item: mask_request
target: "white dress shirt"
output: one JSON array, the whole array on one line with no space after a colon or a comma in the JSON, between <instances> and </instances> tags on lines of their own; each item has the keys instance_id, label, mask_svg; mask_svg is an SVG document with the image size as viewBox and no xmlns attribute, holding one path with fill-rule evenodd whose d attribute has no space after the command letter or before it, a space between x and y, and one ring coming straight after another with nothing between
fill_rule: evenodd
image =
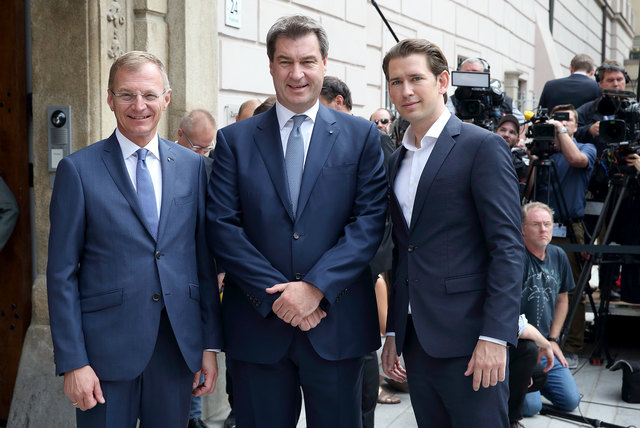
<instances>
[{"instance_id":1,"label":"white dress shirt","mask_svg":"<svg viewBox=\"0 0 640 428\"><path fill-rule=\"evenodd\" d=\"M287 145L290 133L293 129L293 116L297 115L297 114L289 110L277 101L276 102L276 111L280 132L283 151L283 155L286 153ZM319 108L319 101L315 101L317 102L308 110L301 114L307 115L300 128L300 129L304 142L304 158L303 167L306 163L306 158L314 125Z\"/></svg>"},{"instance_id":2,"label":"white dress shirt","mask_svg":"<svg viewBox=\"0 0 640 428\"><path fill-rule=\"evenodd\" d=\"M158 136L156 132L153 138L149 141L145 147L149 152L147 155L145 162L150 173L154 188L158 217L160 216L162 197L162 179L161 166L158 142ZM137 168L137 151L140 147L128 139L116 127L116 135L124 160L128 173L134 188L137 192L136 172Z\"/></svg>"}]
</instances>

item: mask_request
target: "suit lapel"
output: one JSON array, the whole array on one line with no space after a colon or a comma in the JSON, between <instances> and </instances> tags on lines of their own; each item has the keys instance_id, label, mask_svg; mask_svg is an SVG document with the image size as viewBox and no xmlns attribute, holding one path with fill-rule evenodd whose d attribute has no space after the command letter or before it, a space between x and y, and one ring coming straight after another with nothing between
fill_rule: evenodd
<instances>
[{"instance_id":1,"label":"suit lapel","mask_svg":"<svg viewBox=\"0 0 640 428\"><path fill-rule=\"evenodd\" d=\"M293 221L293 213L290 205L290 200L286 178L284 157L279 126L275 107L272 107L264 116L262 121L257 125L257 129L254 135L254 142L258 150L262 157L277 194Z\"/></svg>"},{"instance_id":2,"label":"suit lapel","mask_svg":"<svg viewBox=\"0 0 640 428\"><path fill-rule=\"evenodd\" d=\"M117 187L130 205L132 209L144 227L148 231L142 210L140 206L138 198L125 165L122 153L118 142L114 132L106 142L102 156L103 161L108 171L115 183Z\"/></svg>"},{"instance_id":3,"label":"suit lapel","mask_svg":"<svg viewBox=\"0 0 640 428\"><path fill-rule=\"evenodd\" d=\"M312 190L337 138L339 131L336 125L336 120L328 109L320 105L314 126L305 163L302 179L298 204L297 216L301 215L309 199Z\"/></svg>"},{"instance_id":4,"label":"suit lapel","mask_svg":"<svg viewBox=\"0 0 640 428\"><path fill-rule=\"evenodd\" d=\"M405 232L408 232L408 228L406 220L403 213L399 202L396 197L394 189L395 181L398 171L403 160L407 150L404 146L400 146L400 148L393 153L389 163L389 181L390 203L394 205L396 210L399 214L403 221L401 221L404 228Z\"/></svg>"},{"instance_id":5,"label":"suit lapel","mask_svg":"<svg viewBox=\"0 0 640 428\"><path fill-rule=\"evenodd\" d=\"M158 138L159 151L162 175L162 192L159 223L158 226L158 241L167 223L175 193L175 184L178 179L176 171L176 155L172 147L175 143L170 142L166 140Z\"/></svg>"},{"instance_id":6,"label":"suit lapel","mask_svg":"<svg viewBox=\"0 0 640 428\"><path fill-rule=\"evenodd\" d=\"M451 150L456 145L453 136L460 134L461 121L456 117L452 115L438 138L426 164L423 170L417 189L412 212L410 230L414 228L418 218L423 208L424 203L428 195L436 175Z\"/></svg>"}]
</instances>

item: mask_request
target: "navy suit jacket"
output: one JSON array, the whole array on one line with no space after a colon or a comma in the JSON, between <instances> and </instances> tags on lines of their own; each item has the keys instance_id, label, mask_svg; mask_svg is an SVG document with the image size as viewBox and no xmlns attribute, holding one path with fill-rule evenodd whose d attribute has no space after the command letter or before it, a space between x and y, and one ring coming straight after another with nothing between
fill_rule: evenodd
<instances>
[{"instance_id":1,"label":"navy suit jacket","mask_svg":"<svg viewBox=\"0 0 640 428\"><path fill-rule=\"evenodd\" d=\"M593 100L601 95L601 89L598 83L594 80L582 74L574 73L567 77L551 80L546 82L539 100L539 106L546 108L550 111L557 105L566 104L572 104L576 109L587 102Z\"/></svg>"},{"instance_id":2,"label":"navy suit jacket","mask_svg":"<svg viewBox=\"0 0 640 428\"><path fill-rule=\"evenodd\" d=\"M139 375L146 366L154 350L163 303L180 349L189 368L194 372L201 368L203 349L222 348L219 302L213 264L208 252L204 230L206 175L202 157L169 141L158 139L162 174L162 197L157 242L148 230L132 183L127 171L115 133L108 138L76 152L63 159L58 166L50 208L51 222L47 274L48 300L57 374L89 364L101 380L130 380Z\"/></svg>"},{"instance_id":3,"label":"navy suit jacket","mask_svg":"<svg viewBox=\"0 0 640 428\"><path fill-rule=\"evenodd\" d=\"M394 192L394 180L407 150L403 146L393 154L390 162L391 190L390 209L393 221L394 255L394 279L388 311L387 330L395 333L397 350L400 355L404 343L409 300L416 332L423 349L432 357L449 358L471 355L480 335L500 339L512 344L517 342L517 322L522 284L522 257L524 249L522 237L518 185L507 144L498 136L452 116L439 137L421 175L416 194L410 226L406 221Z\"/></svg>"},{"instance_id":4,"label":"navy suit jacket","mask_svg":"<svg viewBox=\"0 0 640 428\"><path fill-rule=\"evenodd\" d=\"M380 243L384 226L386 203L386 183L378 129L370 122L320 106L314 126L305 163L296 217L292 214L280 133L275 107L264 113L228 126L218 132L207 206L207 231L216 259L226 270L224 297L222 307L224 324L225 350L233 359L266 364L278 362L288 350L296 329L278 318L271 310L278 295L266 294L265 289L278 283L305 280L322 291L329 306L326 318L307 334L314 349L323 359L336 360L358 357L374 350L380 346L375 298L368 265Z\"/></svg>"}]
</instances>

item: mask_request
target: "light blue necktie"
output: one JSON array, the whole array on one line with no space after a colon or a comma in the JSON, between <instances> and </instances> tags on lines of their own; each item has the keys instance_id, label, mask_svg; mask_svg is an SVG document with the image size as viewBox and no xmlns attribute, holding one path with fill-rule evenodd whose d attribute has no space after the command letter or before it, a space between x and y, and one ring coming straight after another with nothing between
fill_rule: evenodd
<instances>
[{"instance_id":1,"label":"light blue necktie","mask_svg":"<svg viewBox=\"0 0 640 428\"><path fill-rule=\"evenodd\" d=\"M155 193L152 179L146 164L146 159L148 152L146 148L142 148L137 151L138 162L137 160L136 176L137 194L145 219L154 238L157 238L158 218Z\"/></svg>"},{"instance_id":2,"label":"light blue necktie","mask_svg":"<svg viewBox=\"0 0 640 428\"><path fill-rule=\"evenodd\" d=\"M307 115L295 115L293 118L294 124L288 140L285 157L285 163L286 167L290 198L292 205L293 216L296 215L304 162L304 142L300 127Z\"/></svg>"}]
</instances>

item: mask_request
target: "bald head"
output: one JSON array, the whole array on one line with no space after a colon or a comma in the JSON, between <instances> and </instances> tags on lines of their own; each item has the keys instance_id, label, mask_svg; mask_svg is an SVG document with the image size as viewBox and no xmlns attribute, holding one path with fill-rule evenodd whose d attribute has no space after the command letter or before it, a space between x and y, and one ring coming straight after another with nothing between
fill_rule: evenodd
<instances>
[{"instance_id":1,"label":"bald head","mask_svg":"<svg viewBox=\"0 0 640 428\"><path fill-rule=\"evenodd\" d=\"M253 116L254 110L261 104L260 100L256 99L249 99L241 104L238 113L236 117L236 122Z\"/></svg>"},{"instance_id":2,"label":"bald head","mask_svg":"<svg viewBox=\"0 0 640 428\"><path fill-rule=\"evenodd\" d=\"M199 154L206 155L212 146L216 131L216 123L214 118L208 111L201 109L196 109L186 114L181 121L178 131L178 144Z\"/></svg>"}]
</instances>

